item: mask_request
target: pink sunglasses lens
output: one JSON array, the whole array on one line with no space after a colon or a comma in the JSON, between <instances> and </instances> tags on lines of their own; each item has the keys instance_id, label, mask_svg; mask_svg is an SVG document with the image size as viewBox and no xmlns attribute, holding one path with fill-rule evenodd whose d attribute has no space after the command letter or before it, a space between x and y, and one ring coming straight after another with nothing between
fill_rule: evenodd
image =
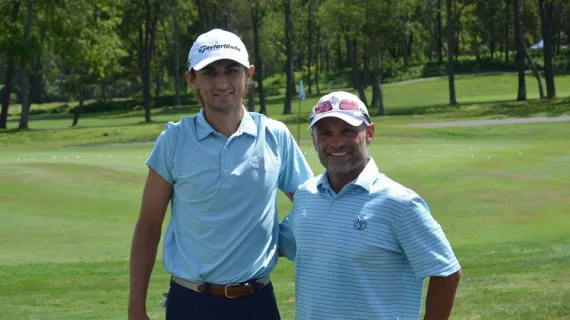
<instances>
[{"instance_id":1,"label":"pink sunglasses lens","mask_svg":"<svg viewBox=\"0 0 570 320\"><path fill-rule=\"evenodd\" d=\"M315 114L319 114L330 111L333 109L331 103L328 101L324 101L320 103L315 107Z\"/></svg>"},{"instance_id":2,"label":"pink sunglasses lens","mask_svg":"<svg viewBox=\"0 0 570 320\"><path fill-rule=\"evenodd\" d=\"M339 108L342 110L359 110L359 106L358 105L355 101L343 99L343 100L340 101Z\"/></svg>"}]
</instances>

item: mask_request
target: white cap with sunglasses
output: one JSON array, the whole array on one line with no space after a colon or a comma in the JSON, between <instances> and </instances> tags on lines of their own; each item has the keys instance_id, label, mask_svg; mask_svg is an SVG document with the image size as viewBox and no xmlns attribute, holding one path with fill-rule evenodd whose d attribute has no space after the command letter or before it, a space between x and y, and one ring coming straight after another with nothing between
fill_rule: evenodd
<instances>
[{"instance_id":1,"label":"white cap with sunglasses","mask_svg":"<svg viewBox=\"0 0 570 320\"><path fill-rule=\"evenodd\" d=\"M190 50L188 57L188 68L190 69L199 70L212 63L219 60L226 59L235 61L247 67L250 67L248 52L243 42L236 34L220 29L214 29L212 30L200 35L196 40Z\"/></svg>"},{"instance_id":2,"label":"white cap with sunglasses","mask_svg":"<svg viewBox=\"0 0 570 320\"><path fill-rule=\"evenodd\" d=\"M370 125L371 121L367 108L361 100L355 95L348 92L339 91L330 93L322 97L316 105L314 106L310 116L310 121L309 130L313 127L315 123L324 118L329 117L335 117L340 119L355 127L359 126L362 124Z\"/></svg>"}]
</instances>

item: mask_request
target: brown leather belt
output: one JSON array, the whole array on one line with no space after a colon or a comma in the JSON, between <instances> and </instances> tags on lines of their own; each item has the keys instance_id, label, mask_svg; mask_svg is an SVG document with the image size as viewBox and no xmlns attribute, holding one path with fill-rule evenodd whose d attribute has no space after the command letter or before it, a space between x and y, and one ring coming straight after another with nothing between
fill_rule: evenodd
<instances>
[{"instance_id":1,"label":"brown leather belt","mask_svg":"<svg viewBox=\"0 0 570 320\"><path fill-rule=\"evenodd\" d=\"M221 285L207 284L200 282L191 281L176 277L172 277L172 281L182 286L197 292L223 296L229 299L240 298L254 293L263 290L267 284L269 284L270 280L269 276L264 277L264 278L253 280L243 283L238 283L226 285Z\"/></svg>"}]
</instances>

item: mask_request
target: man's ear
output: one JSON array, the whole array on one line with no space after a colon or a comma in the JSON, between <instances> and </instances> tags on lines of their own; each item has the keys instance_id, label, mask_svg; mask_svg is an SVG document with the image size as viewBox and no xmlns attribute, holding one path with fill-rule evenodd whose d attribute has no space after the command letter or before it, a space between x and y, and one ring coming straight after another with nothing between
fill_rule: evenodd
<instances>
[{"instance_id":1,"label":"man's ear","mask_svg":"<svg viewBox=\"0 0 570 320\"><path fill-rule=\"evenodd\" d=\"M372 141L374 136L375 130L375 125L376 124L372 123L366 128L366 142L369 146Z\"/></svg>"},{"instance_id":2,"label":"man's ear","mask_svg":"<svg viewBox=\"0 0 570 320\"><path fill-rule=\"evenodd\" d=\"M255 71L255 67L256 66L252 65L247 69L246 75L248 82L251 82L253 78Z\"/></svg>"},{"instance_id":3,"label":"man's ear","mask_svg":"<svg viewBox=\"0 0 570 320\"><path fill-rule=\"evenodd\" d=\"M189 71L188 71L184 73L188 84L194 89L197 89L196 80L196 78L192 76L193 73ZM195 73L194 74L195 76Z\"/></svg>"}]
</instances>

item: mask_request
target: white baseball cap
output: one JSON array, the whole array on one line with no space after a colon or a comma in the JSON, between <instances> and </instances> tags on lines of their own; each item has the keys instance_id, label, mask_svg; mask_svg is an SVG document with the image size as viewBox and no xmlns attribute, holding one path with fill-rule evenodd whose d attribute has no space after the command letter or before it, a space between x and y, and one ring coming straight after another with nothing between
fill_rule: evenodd
<instances>
[{"instance_id":1,"label":"white baseball cap","mask_svg":"<svg viewBox=\"0 0 570 320\"><path fill-rule=\"evenodd\" d=\"M314 106L310 116L310 121L309 130L320 120L327 117L335 117L340 119L355 127L359 126L362 124L370 125L371 121L367 108L361 100L355 95L348 92L340 91L332 92L322 97L316 105Z\"/></svg>"},{"instance_id":2,"label":"white baseball cap","mask_svg":"<svg viewBox=\"0 0 570 320\"><path fill-rule=\"evenodd\" d=\"M189 52L188 59L188 68L190 69L199 70L213 62L218 60L227 59L235 61L247 67L250 67L248 52L243 42L236 34L220 29L215 29L200 35L195 41Z\"/></svg>"}]
</instances>

